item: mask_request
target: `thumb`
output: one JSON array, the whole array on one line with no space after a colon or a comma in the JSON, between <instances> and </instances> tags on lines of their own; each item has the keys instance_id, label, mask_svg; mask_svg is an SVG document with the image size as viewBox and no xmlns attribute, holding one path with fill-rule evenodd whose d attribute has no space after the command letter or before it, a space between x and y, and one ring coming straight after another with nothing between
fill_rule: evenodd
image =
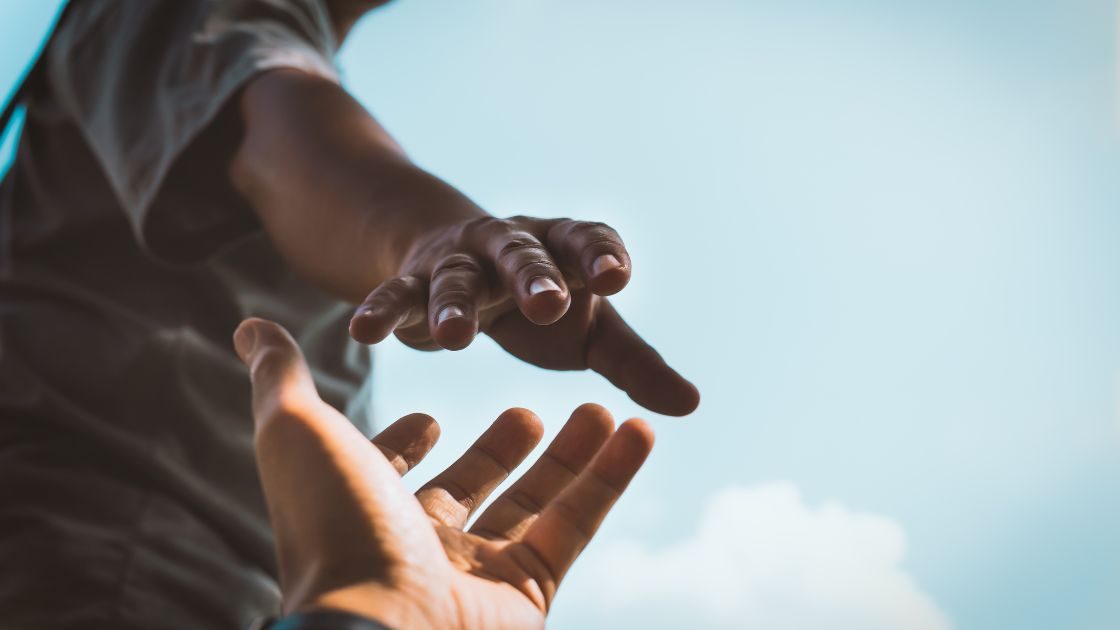
<instances>
[{"instance_id":1,"label":"thumb","mask_svg":"<svg viewBox=\"0 0 1120 630\"><path fill-rule=\"evenodd\" d=\"M604 376L613 384L626 392L635 402L657 413L675 416L686 416L696 409L700 401L700 394L696 387L668 365L658 352L643 340L621 317L607 300L601 300L596 326L590 340L587 354L589 367Z\"/></svg>"},{"instance_id":2,"label":"thumb","mask_svg":"<svg viewBox=\"0 0 1120 630\"><path fill-rule=\"evenodd\" d=\"M275 411L276 406L297 407L313 406L321 404L309 369L301 351L293 338L283 327L273 322L258 318L249 318L242 322L234 333L234 346L238 355L249 369L253 392L252 401L257 427Z\"/></svg>"},{"instance_id":3,"label":"thumb","mask_svg":"<svg viewBox=\"0 0 1120 630\"><path fill-rule=\"evenodd\" d=\"M264 495L274 530L282 591L287 609L298 608L336 588L365 581L386 582L394 567L405 561L415 566L431 566L439 558L447 559L420 506L402 484L398 472L342 414L318 398L309 369L294 339L280 325L253 317L241 323L234 335L235 350L249 369L252 383L256 455Z\"/></svg>"}]
</instances>

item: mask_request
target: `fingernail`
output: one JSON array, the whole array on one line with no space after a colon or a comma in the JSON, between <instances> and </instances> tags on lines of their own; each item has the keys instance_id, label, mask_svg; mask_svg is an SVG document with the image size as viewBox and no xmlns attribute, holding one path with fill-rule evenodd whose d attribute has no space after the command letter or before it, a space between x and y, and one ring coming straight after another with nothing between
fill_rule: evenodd
<instances>
[{"instance_id":1,"label":"fingernail","mask_svg":"<svg viewBox=\"0 0 1120 630\"><path fill-rule=\"evenodd\" d=\"M608 254L597 257L593 262L591 268L593 278L594 277L613 269L620 268L622 265L618 258L611 254Z\"/></svg>"},{"instance_id":2,"label":"fingernail","mask_svg":"<svg viewBox=\"0 0 1120 630\"><path fill-rule=\"evenodd\" d=\"M550 278L546 277L537 277L529 284L529 291L530 295L535 295L546 292L561 292L561 289L557 283Z\"/></svg>"},{"instance_id":3,"label":"fingernail","mask_svg":"<svg viewBox=\"0 0 1120 630\"><path fill-rule=\"evenodd\" d=\"M372 310L368 309L364 309L355 312L352 316L350 320L350 326L354 326L356 322L363 320L371 319L373 314Z\"/></svg>"},{"instance_id":4,"label":"fingernail","mask_svg":"<svg viewBox=\"0 0 1120 630\"><path fill-rule=\"evenodd\" d=\"M241 325L235 332L234 339L235 349L242 361L248 363L256 347L257 341L257 333L255 325Z\"/></svg>"},{"instance_id":5,"label":"fingernail","mask_svg":"<svg viewBox=\"0 0 1120 630\"><path fill-rule=\"evenodd\" d=\"M451 305L444 308L438 313L436 323L438 327L440 325L445 321L452 318L462 318L466 316L462 308L456 305Z\"/></svg>"}]
</instances>

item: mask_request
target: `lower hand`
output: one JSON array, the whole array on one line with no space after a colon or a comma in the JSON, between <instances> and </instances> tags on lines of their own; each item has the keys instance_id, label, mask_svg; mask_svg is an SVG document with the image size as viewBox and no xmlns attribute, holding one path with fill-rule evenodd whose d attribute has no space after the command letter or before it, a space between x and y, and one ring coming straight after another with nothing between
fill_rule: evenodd
<instances>
[{"instance_id":1,"label":"lower hand","mask_svg":"<svg viewBox=\"0 0 1120 630\"><path fill-rule=\"evenodd\" d=\"M248 320L238 329L234 342L252 377L258 466L275 533L285 611L339 609L369 617L396 628L541 628L561 580L650 452L654 436L643 422L631 419L615 430L609 413L595 405L580 406L540 459L467 529L472 513L538 443L542 432L540 420L528 410L512 409L502 414L462 457L411 496L398 478L425 456L439 438L436 421L419 413L402 418L369 442L343 416L319 398L299 349L282 327L260 320Z\"/></svg>"}]
</instances>

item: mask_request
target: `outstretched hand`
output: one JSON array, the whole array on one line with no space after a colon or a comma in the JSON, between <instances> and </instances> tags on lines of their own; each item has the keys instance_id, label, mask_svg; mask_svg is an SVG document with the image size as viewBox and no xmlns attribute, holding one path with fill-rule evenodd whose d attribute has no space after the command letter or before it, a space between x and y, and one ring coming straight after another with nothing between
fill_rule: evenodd
<instances>
[{"instance_id":1,"label":"outstretched hand","mask_svg":"<svg viewBox=\"0 0 1120 630\"><path fill-rule=\"evenodd\" d=\"M472 513L538 443L542 433L540 420L526 409L509 409L452 465L410 496L399 479L433 447L440 433L434 420L422 414L406 415L369 442L347 420L318 397L303 357L292 338L278 325L260 320L246 320L235 334L235 345L252 376L258 466L275 533L285 611L341 608L401 628L541 628L561 580L650 452L654 436L641 420L629 420L615 430L610 413L594 404L578 408L543 456L467 529Z\"/></svg>"},{"instance_id":2,"label":"outstretched hand","mask_svg":"<svg viewBox=\"0 0 1120 630\"><path fill-rule=\"evenodd\" d=\"M697 389L674 370L626 324L605 298L623 289L631 278L631 258L617 233L605 224L570 220L545 220L526 217L499 219L488 217L468 220L434 232L410 251L398 276L376 287L357 311L350 325L351 336L365 343L378 343L393 333L410 346L422 349L462 349L469 345L480 330L488 334L514 356L547 369L570 370L593 369L648 409L670 415L687 415L700 403Z\"/></svg>"}]
</instances>

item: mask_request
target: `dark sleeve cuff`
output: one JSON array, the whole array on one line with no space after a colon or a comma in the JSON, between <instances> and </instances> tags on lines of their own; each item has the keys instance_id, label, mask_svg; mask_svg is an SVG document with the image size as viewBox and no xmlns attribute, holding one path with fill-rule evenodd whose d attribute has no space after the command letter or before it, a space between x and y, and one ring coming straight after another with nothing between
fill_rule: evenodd
<instances>
[{"instance_id":1,"label":"dark sleeve cuff","mask_svg":"<svg viewBox=\"0 0 1120 630\"><path fill-rule=\"evenodd\" d=\"M252 626L251 630L392 630L391 628L371 619L346 612L321 610L308 612L297 613L280 618L269 619Z\"/></svg>"}]
</instances>

